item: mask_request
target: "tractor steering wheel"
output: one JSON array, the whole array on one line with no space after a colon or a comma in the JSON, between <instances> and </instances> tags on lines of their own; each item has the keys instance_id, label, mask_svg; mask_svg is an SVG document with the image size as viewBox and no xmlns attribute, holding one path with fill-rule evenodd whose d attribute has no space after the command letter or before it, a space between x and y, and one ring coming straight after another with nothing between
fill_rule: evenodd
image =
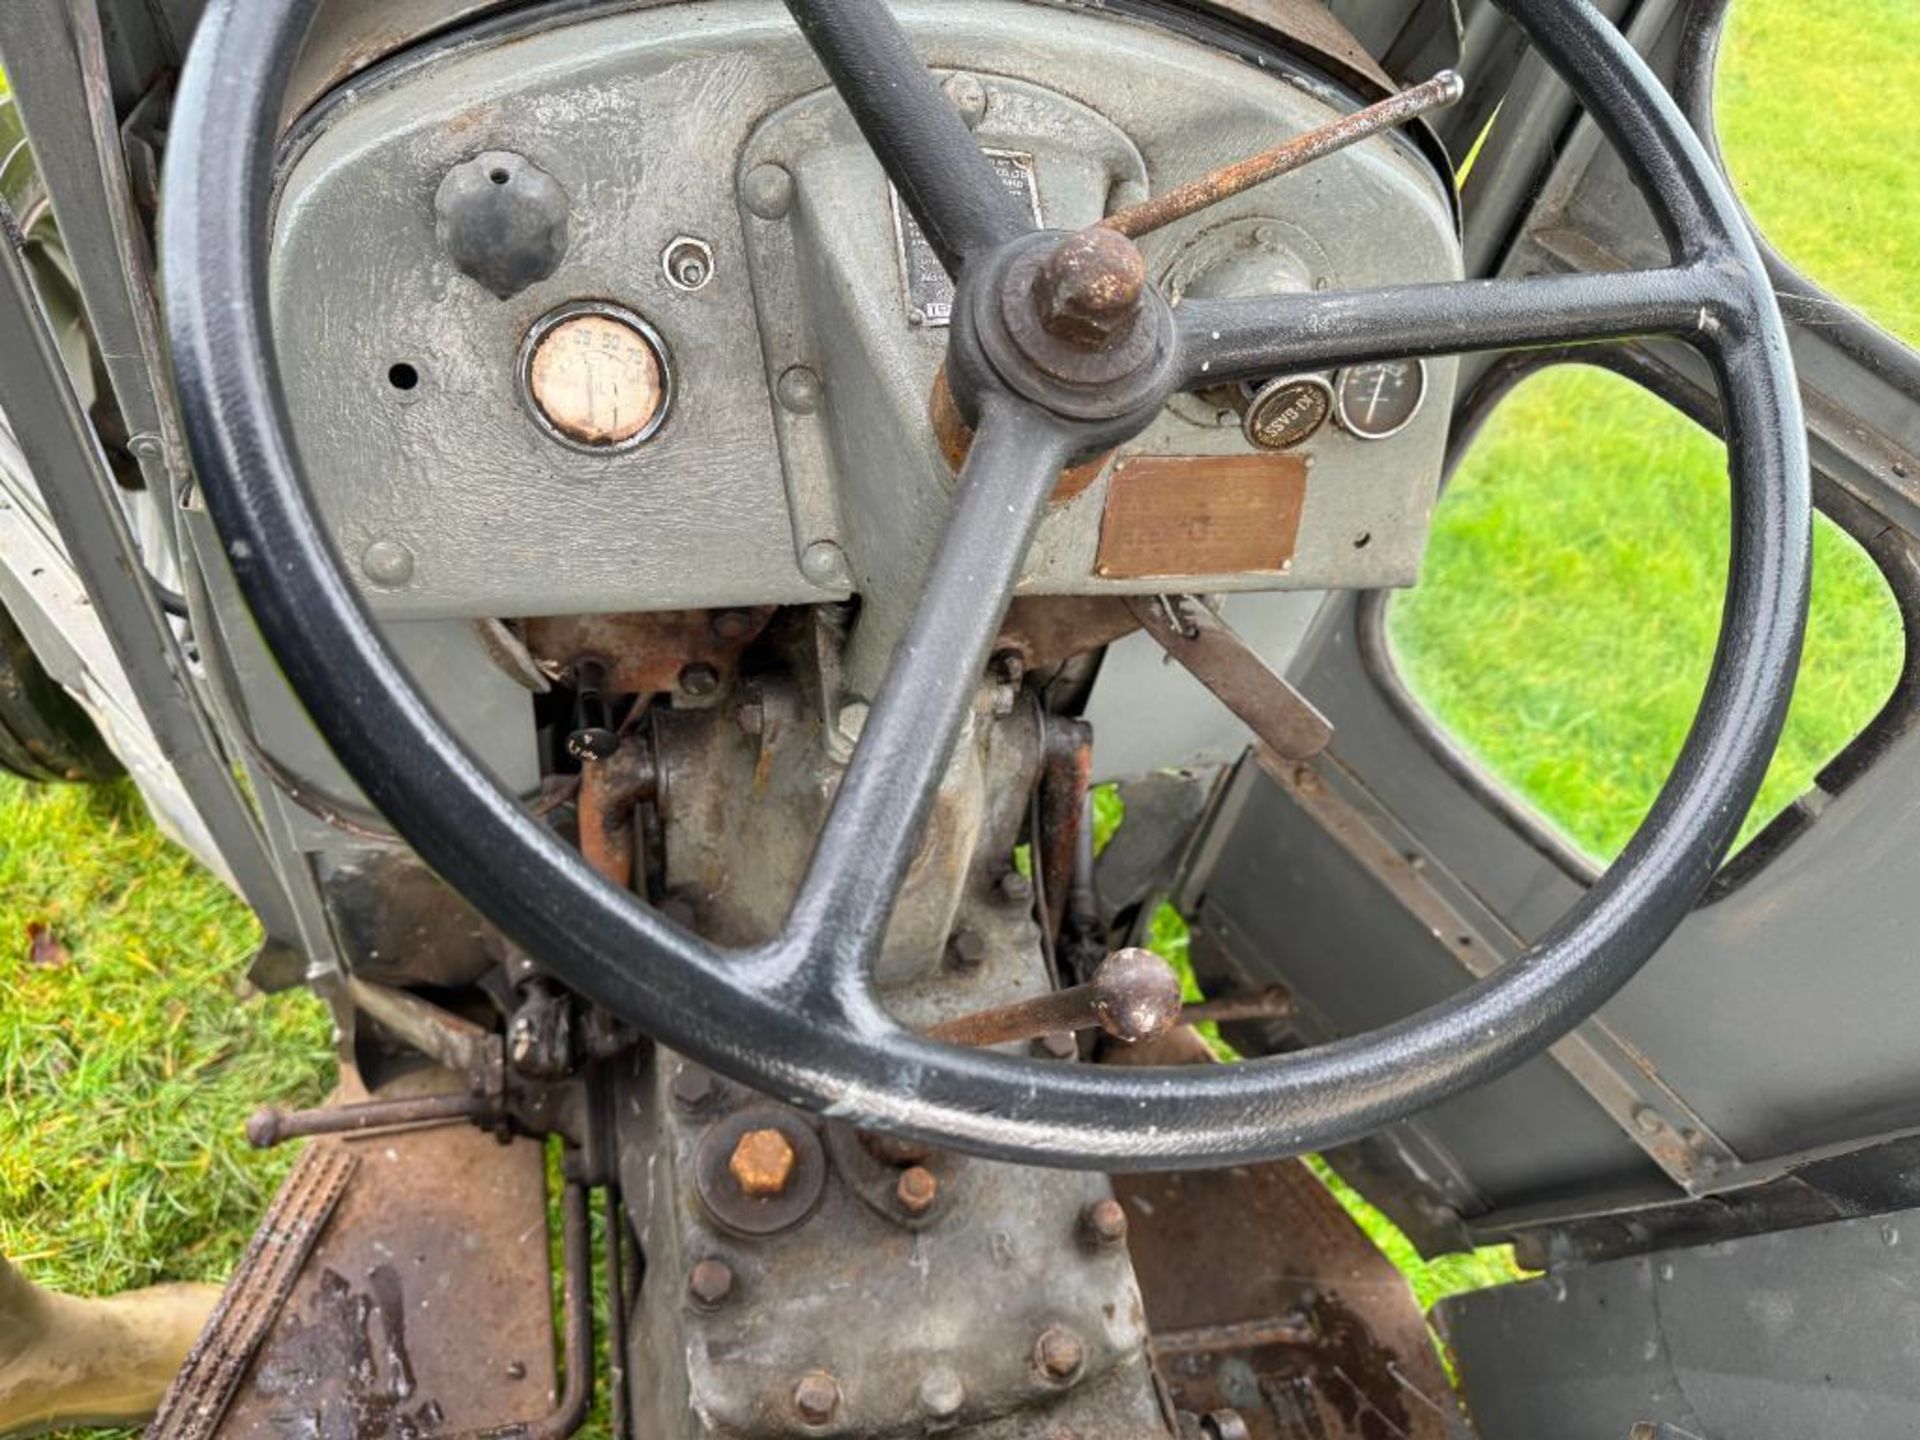
<instances>
[{"instance_id":1,"label":"tractor steering wheel","mask_svg":"<svg viewBox=\"0 0 1920 1440\"><path fill-rule=\"evenodd\" d=\"M1782 725L1800 654L1810 571L1810 494L1802 416L1783 323L1742 214L1700 141L1639 57L1588 0L1498 0L1601 125L1653 204L1674 260L1659 270L1186 302L1177 309L1127 277L1136 258L1104 238L1033 231L880 0L787 0L882 165L959 285L947 365L955 396L976 430L944 540L780 936L751 951L721 951L609 883L487 777L387 650L320 523L294 447L271 333L266 275L273 159L286 82L319 0L216 0L207 7L178 96L165 180L164 258L168 336L193 457L240 588L293 687L353 778L431 867L556 977L660 1041L753 1088L860 1124L1010 1161L1111 1170L1189 1167L1273 1158L1346 1142L1508 1071L1563 1036L1624 984L1683 919L1725 854L1758 788ZM1407 1020L1299 1054L1190 1069L1064 1065L942 1045L899 1027L875 1000L867 975L1035 527L1064 464L1135 434L1178 389L1397 358L1654 335L1687 341L1713 365L1721 389L1733 480L1733 550L1720 645L1696 720L1665 787L1625 853L1546 936L1497 973ZM1088 345L1085 325L1124 335Z\"/></svg>"}]
</instances>

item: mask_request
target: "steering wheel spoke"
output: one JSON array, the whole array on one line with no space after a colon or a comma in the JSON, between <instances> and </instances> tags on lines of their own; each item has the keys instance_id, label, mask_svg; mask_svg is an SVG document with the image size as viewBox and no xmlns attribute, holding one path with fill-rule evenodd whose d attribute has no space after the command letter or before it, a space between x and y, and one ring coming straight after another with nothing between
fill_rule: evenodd
<instances>
[{"instance_id":1,"label":"steering wheel spoke","mask_svg":"<svg viewBox=\"0 0 1920 1440\"><path fill-rule=\"evenodd\" d=\"M850 110L870 146L949 274L957 277L966 260L1034 228L992 168L954 107L945 99L883 0L786 0L789 10Z\"/></svg>"},{"instance_id":2,"label":"steering wheel spoke","mask_svg":"<svg viewBox=\"0 0 1920 1440\"><path fill-rule=\"evenodd\" d=\"M924 827L924 819L965 724L1032 536L1075 441L1071 430L1038 408L998 395L988 401L959 478L951 520L913 619L898 648L849 763L786 928L785 951L795 992L853 1012L860 1008L852 987L863 988Z\"/></svg>"},{"instance_id":3,"label":"steering wheel spoke","mask_svg":"<svg viewBox=\"0 0 1920 1440\"><path fill-rule=\"evenodd\" d=\"M1303 369L1329 369L1374 361L1589 343L1659 335L1698 341L1712 337L1724 317L1722 273L1703 262L1661 269L1412 285L1358 291L1298 293L1256 298L1186 300L1175 308L1180 388L1194 389Z\"/></svg>"}]
</instances>

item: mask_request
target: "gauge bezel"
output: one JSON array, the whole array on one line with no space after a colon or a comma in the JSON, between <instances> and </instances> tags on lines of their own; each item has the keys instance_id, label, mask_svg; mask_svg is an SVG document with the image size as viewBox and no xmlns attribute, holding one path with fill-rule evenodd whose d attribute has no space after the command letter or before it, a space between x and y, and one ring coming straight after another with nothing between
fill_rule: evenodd
<instances>
[{"instance_id":1,"label":"gauge bezel","mask_svg":"<svg viewBox=\"0 0 1920 1440\"><path fill-rule=\"evenodd\" d=\"M1263 453L1288 453L1309 442L1336 418L1338 407L1338 394L1334 383L1323 373L1303 372L1273 377L1260 383L1248 398L1246 408L1241 417L1241 434L1250 447ZM1293 385L1309 385L1317 387L1326 393L1328 402L1326 412L1315 426L1298 440L1287 446L1277 447L1262 444L1253 437L1252 419L1262 397Z\"/></svg>"},{"instance_id":2,"label":"gauge bezel","mask_svg":"<svg viewBox=\"0 0 1920 1440\"><path fill-rule=\"evenodd\" d=\"M547 438L576 453L604 458L630 452L654 438L664 426L675 404L676 384L671 352L658 330L634 310L611 301L579 300L561 305L538 319L524 335L516 360L516 381L520 405ZM562 324L585 316L610 319L632 329L652 350L660 371L661 396L654 416L634 435L613 444L585 443L568 434L544 413L532 389L533 360L543 340Z\"/></svg>"},{"instance_id":3,"label":"gauge bezel","mask_svg":"<svg viewBox=\"0 0 1920 1440\"><path fill-rule=\"evenodd\" d=\"M1345 387L1347 379L1354 370L1376 368L1383 365L1408 363L1404 361L1376 361L1363 366L1347 366L1336 372L1333 383L1334 403L1334 416L1340 428L1357 439L1369 443L1393 438L1408 429L1424 410L1430 387L1429 371L1425 359L1411 360L1418 378L1419 388L1413 407L1404 420L1390 429L1372 430L1360 428L1350 419L1345 402Z\"/></svg>"}]
</instances>

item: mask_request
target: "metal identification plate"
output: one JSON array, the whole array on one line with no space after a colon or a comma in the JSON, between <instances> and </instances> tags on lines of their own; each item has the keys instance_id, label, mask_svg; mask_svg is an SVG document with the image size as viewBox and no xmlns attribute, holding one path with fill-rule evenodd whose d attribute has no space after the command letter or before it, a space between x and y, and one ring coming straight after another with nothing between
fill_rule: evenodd
<instances>
[{"instance_id":1,"label":"metal identification plate","mask_svg":"<svg viewBox=\"0 0 1920 1440\"><path fill-rule=\"evenodd\" d=\"M897 190L889 187L909 324L942 327L950 324L955 289L921 228L902 202ZM1036 227L1041 224L1041 208L1034 170L1034 157L1029 153L988 150L984 152L999 178L1030 211Z\"/></svg>"}]
</instances>

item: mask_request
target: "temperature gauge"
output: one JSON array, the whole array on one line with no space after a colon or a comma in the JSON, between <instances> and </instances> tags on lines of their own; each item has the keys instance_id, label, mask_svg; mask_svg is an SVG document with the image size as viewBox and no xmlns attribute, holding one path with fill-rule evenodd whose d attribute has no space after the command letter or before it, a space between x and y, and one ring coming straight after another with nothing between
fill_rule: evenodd
<instances>
[{"instance_id":1,"label":"temperature gauge","mask_svg":"<svg viewBox=\"0 0 1920 1440\"><path fill-rule=\"evenodd\" d=\"M1340 373L1336 383L1337 418L1340 425L1358 438L1369 441L1387 439L1405 429L1418 414L1426 398L1427 369L1421 360L1396 360L1351 366Z\"/></svg>"}]
</instances>

